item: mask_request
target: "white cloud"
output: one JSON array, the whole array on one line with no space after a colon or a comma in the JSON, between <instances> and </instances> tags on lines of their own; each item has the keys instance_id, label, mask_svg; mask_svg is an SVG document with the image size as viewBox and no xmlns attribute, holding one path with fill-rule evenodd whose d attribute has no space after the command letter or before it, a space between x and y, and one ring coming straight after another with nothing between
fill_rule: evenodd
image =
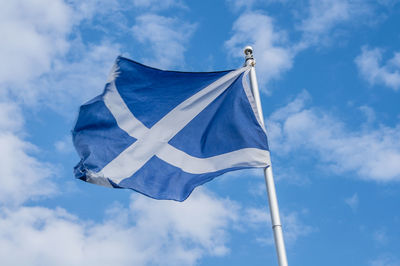
<instances>
[{"instance_id":1,"label":"white cloud","mask_svg":"<svg viewBox=\"0 0 400 266\"><path fill-rule=\"evenodd\" d=\"M186 50L186 45L189 39L196 27L194 24L187 23L179 19L152 14L144 14L136 18L136 23L132 28L134 36L139 42L150 48L149 55L145 60L147 64L163 68L168 68L182 66L184 62L184 57L183 55Z\"/></svg>"},{"instance_id":2,"label":"white cloud","mask_svg":"<svg viewBox=\"0 0 400 266\"><path fill-rule=\"evenodd\" d=\"M60 0L49 0L27 1L17 0L15 1L2 1L2 7L0 11L0 34L2 38L0 45L0 58L2 58L0 65L0 83L7 84L12 84L19 83L38 76L51 69L52 60L55 55L63 54L67 51L69 46L67 37L74 23L71 7Z\"/></svg>"},{"instance_id":3,"label":"white cloud","mask_svg":"<svg viewBox=\"0 0 400 266\"><path fill-rule=\"evenodd\" d=\"M243 15L235 22L234 29L234 35L227 43L229 48L233 47L242 48L249 43L259 43L255 50L258 59L260 55L256 51L272 50L268 57L261 59L267 62L269 58L273 58L270 64L274 67L268 69L270 72L275 66L279 69L270 76L278 78L280 73L291 68L293 58L297 53L314 45L326 44L330 42L333 36L343 34L342 28L352 26L360 21L371 23L377 19L374 10L374 5L361 0L309 0L306 5L299 3L283 6L289 10L291 7L297 26L295 28L301 32L300 42L294 43L288 43L286 40L286 32L276 30L271 18L256 11L252 11L257 4L288 3L286 0L274 0L264 1L252 0L248 1L238 0L227 0L227 3L236 11L240 10L244 11ZM234 50L237 56L242 54ZM276 61L276 57L280 58L280 61ZM266 82L270 79L266 77ZM273 50L274 47L279 50Z\"/></svg>"},{"instance_id":4,"label":"white cloud","mask_svg":"<svg viewBox=\"0 0 400 266\"><path fill-rule=\"evenodd\" d=\"M358 206L359 202L359 198L357 193L354 193L353 196L350 197L345 199L345 203L353 210L356 210Z\"/></svg>"},{"instance_id":5,"label":"white cloud","mask_svg":"<svg viewBox=\"0 0 400 266\"><path fill-rule=\"evenodd\" d=\"M187 236L194 240L199 245L207 250L207 252L213 255L225 255L229 250L224 244L227 239L226 231L220 229L227 228L229 224L238 220L238 213L239 207L235 203L228 200L221 200L209 194L206 194L200 189L194 193L183 203L171 201L156 201L148 198L142 197L138 200L132 202L130 208L138 214L141 220L138 224L157 234L154 238L155 243L160 236L158 236L172 229L175 233L171 240L170 238L170 243L176 241L180 242ZM167 239L171 236L164 235ZM160 223L161 220L165 220L164 222Z\"/></svg>"},{"instance_id":6,"label":"white cloud","mask_svg":"<svg viewBox=\"0 0 400 266\"><path fill-rule=\"evenodd\" d=\"M284 156L289 154L294 155L294 152L309 152L322 164L339 173L347 171L357 172L360 178L381 181L392 181L400 179L400 141L400 125L393 127L389 127L381 125L377 128L366 128L359 130L348 130L340 120L320 110L305 107L305 102L309 97L308 93L304 92L293 101L286 106L273 113L269 118L267 124L269 131L269 137L271 146L277 155Z\"/></svg>"},{"instance_id":7,"label":"white cloud","mask_svg":"<svg viewBox=\"0 0 400 266\"><path fill-rule=\"evenodd\" d=\"M4 265L135 265L193 265L204 256L220 256L228 253L226 231L237 218L237 206L228 200L221 199L201 191L196 191L187 201L180 203L169 201L158 201L139 196L133 196L129 208L116 206L109 211L108 218L103 222L83 221L62 209L50 209L39 207L22 207L16 210L3 209L0 213L0 248L0 256Z\"/></svg>"},{"instance_id":8,"label":"white cloud","mask_svg":"<svg viewBox=\"0 0 400 266\"><path fill-rule=\"evenodd\" d=\"M281 75L292 68L294 58L298 53L315 45L325 45L330 43L335 36L343 34L345 27L351 27L361 22L373 24L380 19L374 14L376 8L373 4L360 0L310 0L305 7L297 2L297 6L302 9L293 11L295 15L295 21L298 21L297 29L301 33L300 40L296 42L290 42L286 31L277 28L273 18L258 11L253 10L257 4L270 4L274 2L279 2L283 3L288 1L282 0L273 0L261 2L257 0L244 1L240 0L227 0L227 3L235 10L243 9L244 13L234 22L232 37L224 43L228 49L231 56L243 58L244 60L243 48L248 45L253 45L257 66L258 79L261 85L261 89L265 91L267 83L271 80L280 78ZM293 8L293 4L291 7L285 6L287 8Z\"/></svg>"},{"instance_id":9,"label":"white cloud","mask_svg":"<svg viewBox=\"0 0 400 266\"><path fill-rule=\"evenodd\" d=\"M5 96L10 95L21 102L30 106L46 106L69 114L76 110L78 105L102 90L106 76L115 58L119 53L119 47L106 41L96 45L83 43L79 36L79 31L74 31L74 27L86 19L93 18L95 13L103 15L118 8L118 4L103 4L96 1L88 1L84 3L72 1L66 3L61 0L51 1L45 0L33 1L22 1L18 0L5 2L0 11L0 33L4 38L0 45L0 82L1 86L0 95Z\"/></svg>"},{"instance_id":10,"label":"white cloud","mask_svg":"<svg viewBox=\"0 0 400 266\"><path fill-rule=\"evenodd\" d=\"M23 128L24 120L20 109L15 103L10 102L0 102L0 145L1 149L0 160L0 204L17 206L27 200L42 196L48 196L55 193L55 186L51 179L53 172L49 164L42 163L31 155L37 152L37 148L30 143L22 139L19 135L24 135Z\"/></svg>"},{"instance_id":11,"label":"white cloud","mask_svg":"<svg viewBox=\"0 0 400 266\"><path fill-rule=\"evenodd\" d=\"M56 170L54 166L41 162L40 158L40 150L26 139L27 134L24 129L24 120L20 107L24 102L30 106L44 106L63 111L67 115L74 115L78 105L94 95L94 91L101 91L113 60L118 52L118 48L105 42L99 45L84 45L78 36L75 40L69 40L75 26L87 16L93 15L97 7L95 1L91 1L91 6L83 11L78 9L85 6L78 3L57 0L19 1L4 2L0 11L0 33L4 38L0 45L0 55L2 59L0 63L0 94L2 99L0 103L0 146L2 152L0 156L0 200L2 204L11 205L17 205L34 198L56 194L55 184L52 179Z\"/></svg>"},{"instance_id":12,"label":"white cloud","mask_svg":"<svg viewBox=\"0 0 400 266\"><path fill-rule=\"evenodd\" d=\"M400 87L400 52L396 52L391 59L387 60L386 62L382 63L382 56L383 52L382 49L376 48L371 49L365 46L364 46L360 55L356 57L355 62L362 77L367 80L370 85L383 85L391 88L397 91Z\"/></svg>"},{"instance_id":13,"label":"white cloud","mask_svg":"<svg viewBox=\"0 0 400 266\"><path fill-rule=\"evenodd\" d=\"M257 12L249 12L241 15L235 22L233 26L233 35L225 44L232 56L243 58L244 63L244 59L243 48L247 45L251 45L254 49L254 55L256 59L256 66L258 75L258 79L261 85L261 89L265 90L265 86L268 81L279 78L282 73L288 70L292 67L293 59L294 55L287 43L287 37L284 31L277 30L271 17Z\"/></svg>"},{"instance_id":14,"label":"white cloud","mask_svg":"<svg viewBox=\"0 0 400 266\"><path fill-rule=\"evenodd\" d=\"M75 40L71 40L71 35L75 26L84 19L90 17L103 6L94 1L90 1L88 5L58 0L18 1L3 2L0 12L0 33L4 38L0 45L0 56L2 60L0 64L0 93L2 100L0 104L0 144L2 152L0 156L0 200L2 204L11 205L17 205L34 198L56 194L55 184L53 180L55 167L42 162L38 159L40 152L37 147L25 139L27 135L23 127L24 121L22 113L19 106L22 102L30 105L49 106L57 110L61 110L68 115L75 114L78 105L94 95L94 91L100 92L104 85L105 78L118 51L118 47L104 42L98 45L83 45L78 33Z\"/></svg>"}]
</instances>

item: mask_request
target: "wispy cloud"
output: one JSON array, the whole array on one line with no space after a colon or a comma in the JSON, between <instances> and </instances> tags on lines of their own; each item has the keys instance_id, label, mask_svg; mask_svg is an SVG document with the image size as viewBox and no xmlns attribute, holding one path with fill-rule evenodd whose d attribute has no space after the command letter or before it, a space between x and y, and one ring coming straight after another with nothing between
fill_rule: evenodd
<instances>
[{"instance_id":1,"label":"wispy cloud","mask_svg":"<svg viewBox=\"0 0 400 266\"><path fill-rule=\"evenodd\" d=\"M386 62L382 62L383 50L378 48L371 48L364 46L362 50L360 55L356 57L355 62L362 77L371 85L383 85L387 87L391 88L396 91L400 88L400 52L395 52L392 58L388 59Z\"/></svg>"},{"instance_id":2,"label":"wispy cloud","mask_svg":"<svg viewBox=\"0 0 400 266\"><path fill-rule=\"evenodd\" d=\"M55 142L54 145L57 151L61 153L69 153L73 151L73 147L72 138L70 135L68 135L63 138Z\"/></svg>"},{"instance_id":3,"label":"wispy cloud","mask_svg":"<svg viewBox=\"0 0 400 266\"><path fill-rule=\"evenodd\" d=\"M302 45L307 46L317 44L323 39L332 34L330 34L334 28L347 22L354 18L362 10L365 5L359 0L357 5L356 1L346 0L324 0L320 1L316 0L310 0L307 11L308 15L301 22L299 28L303 33L303 41Z\"/></svg>"},{"instance_id":4,"label":"wispy cloud","mask_svg":"<svg viewBox=\"0 0 400 266\"><path fill-rule=\"evenodd\" d=\"M175 7L182 8L186 8L186 6L183 1L179 0L133 0L132 2L134 6L139 8L143 8L147 10L161 10L170 8Z\"/></svg>"},{"instance_id":5,"label":"wispy cloud","mask_svg":"<svg viewBox=\"0 0 400 266\"><path fill-rule=\"evenodd\" d=\"M303 33L300 43L296 45L297 49L303 49L312 46L322 46L330 44L338 38L342 40L347 36L350 29L361 26L362 25L373 26L385 19L386 8L380 9L381 5L385 7L389 6L383 3L359 0L310 0L305 9L298 12L298 14L302 14L299 19L299 24L296 28Z\"/></svg>"},{"instance_id":6,"label":"wispy cloud","mask_svg":"<svg viewBox=\"0 0 400 266\"><path fill-rule=\"evenodd\" d=\"M286 3L289 1L287 0L226 0L227 5L235 11L249 11L259 6L265 6L278 3Z\"/></svg>"},{"instance_id":7,"label":"wispy cloud","mask_svg":"<svg viewBox=\"0 0 400 266\"><path fill-rule=\"evenodd\" d=\"M386 231L385 228L380 228L380 229L373 232L373 238L376 243L380 245L387 244L388 240L388 236Z\"/></svg>"},{"instance_id":8,"label":"wispy cloud","mask_svg":"<svg viewBox=\"0 0 400 266\"><path fill-rule=\"evenodd\" d=\"M400 265L400 260L393 255L389 254L383 254L377 258L370 261L369 265L372 266L396 266Z\"/></svg>"},{"instance_id":9,"label":"wispy cloud","mask_svg":"<svg viewBox=\"0 0 400 266\"><path fill-rule=\"evenodd\" d=\"M293 152L312 152L309 154L318 154L315 158L322 164L328 167L332 170L338 173L342 173L346 171L352 171L358 173L359 178L380 181L392 181L400 179L400 145L398 141L400 138L400 124L393 127L381 125L377 128L372 128L356 130L347 129L343 122L339 119L321 110L306 107L306 101L310 97L308 93L304 92L286 106L277 110L268 119L267 125L269 129L270 143L277 155L285 156L290 152L293 156Z\"/></svg>"},{"instance_id":10,"label":"wispy cloud","mask_svg":"<svg viewBox=\"0 0 400 266\"><path fill-rule=\"evenodd\" d=\"M233 10L238 11L243 10L241 11L246 11L252 9L254 5L259 1L257 0L226 0L227 5L231 7Z\"/></svg>"},{"instance_id":11,"label":"wispy cloud","mask_svg":"<svg viewBox=\"0 0 400 266\"><path fill-rule=\"evenodd\" d=\"M359 202L359 198L357 193L355 193L350 197L345 199L345 202L352 210L356 210L358 208Z\"/></svg>"},{"instance_id":12,"label":"wispy cloud","mask_svg":"<svg viewBox=\"0 0 400 266\"><path fill-rule=\"evenodd\" d=\"M186 50L186 45L190 37L196 28L195 24L188 23L177 18L168 17L154 14L145 14L136 18L136 22L132 29L135 39L144 45L144 47L148 47L151 49L144 49L148 51L148 56L145 56L146 63L159 68L169 68L182 66L184 63L184 57L183 55Z\"/></svg>"},{"instance_id":13,"label":"wispy cloud","mask_svg":"<svg viewBox=\"0 0 400 266\"><path fill-rule=\"evenodd\" d=\"M21 88L17 95L30 105L33 106L40 104L57 111L62 114L70 116L77 109L79 105L102 92L109 72L113 64L115 59L119 54L120 49L117 45L106 42L93 45L81 46L81 42L78 40L73 45L72 54L70 58L60 58L54 61L52 71L44 74L32 84L27 84L26 88L33 91L30 98L26 98L25 93L25 89ZM72 119L75 117L68 117Z\"/></svg>"}]
</instances>

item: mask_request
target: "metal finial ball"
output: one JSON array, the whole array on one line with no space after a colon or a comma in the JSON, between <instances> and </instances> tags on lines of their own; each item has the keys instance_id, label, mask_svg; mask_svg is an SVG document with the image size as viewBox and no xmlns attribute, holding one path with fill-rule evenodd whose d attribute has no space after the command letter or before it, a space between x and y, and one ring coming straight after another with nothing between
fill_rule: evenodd
<instances>
[{"instance_id":1,"label":"metal finial ball","mask_svg":"<svg viewBox=\"0 0 400 266\"><path fill-rule=\"evenodd\" d=\"M244 54L246 55L250 54L250 56L253 52L253 48L250 46L246 46L244 49Z\"/></svg>"}]
</instances>

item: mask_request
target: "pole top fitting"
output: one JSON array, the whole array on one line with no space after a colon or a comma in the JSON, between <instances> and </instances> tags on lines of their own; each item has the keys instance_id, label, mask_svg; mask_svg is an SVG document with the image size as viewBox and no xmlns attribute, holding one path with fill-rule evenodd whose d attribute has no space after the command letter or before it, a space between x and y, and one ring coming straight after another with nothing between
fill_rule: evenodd
<instances>
[{"instance_id":1,"label":"pole top fitting","mask_svg":"<svg viewBox=\"0 0 400 266\"><path fill-rule=\"evenodd\" d=\"M247 46L244 48L245 60L245 66L249 65L251 66L255 66L255 60L253 56L253 48L251 46Z\"/></svg>"},{"instance_id":2,"label":"pole top fitting","mask_svg":"<svg viewBox=\"0 0 400 266\"><path fill-rule=\"evenodd\" d=\"M250 54L251 56L253 52L253 48L250 46L246 46L244 49L244 54L246 55Z\"/></svg>"}]
</instances>

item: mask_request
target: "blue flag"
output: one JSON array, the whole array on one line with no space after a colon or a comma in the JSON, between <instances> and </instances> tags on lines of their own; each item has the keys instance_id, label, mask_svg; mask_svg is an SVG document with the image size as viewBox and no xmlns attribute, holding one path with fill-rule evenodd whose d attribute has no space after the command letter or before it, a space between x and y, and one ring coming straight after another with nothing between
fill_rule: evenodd
<instances>
[{"instance_id":1,"label":"blue flag","mask_svg":"<svg viewBox=\"0 0 400 266\"><path fill-rule=\"evenodd\" d=\"M188 72L164 71L146 66L122 57L118 57L106 85L103 93L81 106L76 124L72 132L74 145L81 159L74 171L76 178L100 185L117 188L129 188L156 199L170 199L180 201L185 200L195 188L228 171L256 167L267 167L270 163L266 132L259 116L253 96L247 84L247 77L250 67L245 67L235 70L215 72Z\"/></svg>"}]
</instances>

